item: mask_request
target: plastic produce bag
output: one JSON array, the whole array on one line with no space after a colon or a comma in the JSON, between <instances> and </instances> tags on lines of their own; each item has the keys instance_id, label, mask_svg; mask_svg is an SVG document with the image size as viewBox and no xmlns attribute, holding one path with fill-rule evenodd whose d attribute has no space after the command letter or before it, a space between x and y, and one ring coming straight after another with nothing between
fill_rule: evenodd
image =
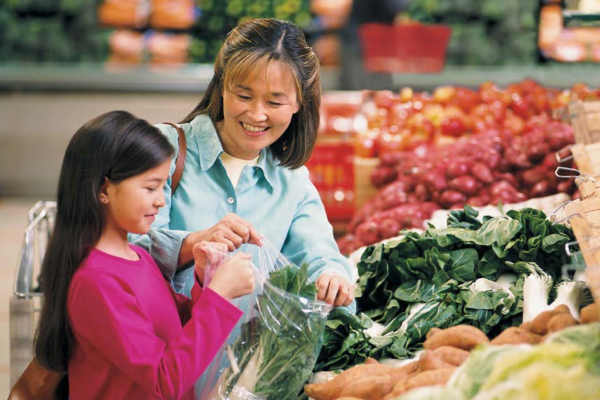
<instances>
[{"instance_id":1,"label":"plastic produce bag","mask_svg":"<svg viewBox=\"0 0 600 400\"><path fill-rule=\"evenodd\" d=\"M265 240L264 246L244 249L247 253L256 250L258 263L255 267L256 289L254 294L237 300L235 304L245 312L238 330L233 332L232 339L215 359L205 374L206 379L204 387L199 390L200 399L223 400L289 400L299 394L313 369L322 346L325 325L331 306L316 299L317 291L315 284L308 281L308 266L304 264L299 267L288 261L272 244ZM204 283L208 284L217 265L207 265Z\"/></svg>"}]
</instances>

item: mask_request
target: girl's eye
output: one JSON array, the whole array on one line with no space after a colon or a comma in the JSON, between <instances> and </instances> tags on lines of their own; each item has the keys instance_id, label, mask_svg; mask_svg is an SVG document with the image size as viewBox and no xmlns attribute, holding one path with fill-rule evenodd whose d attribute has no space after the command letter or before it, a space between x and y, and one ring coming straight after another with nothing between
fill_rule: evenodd
<instances>
[{"instance_id":1,"label":"girl's eye","mask_svg":"<svg viewBox=\"0 0 600 400\"><path fill-rule=\"evenodd\" d=\"M239 99L246 101L251 99L250 98L249 96L241 95L237 95Z\"/></svg>"},{"instance_id":2,"label":"girl's eye","mask_svg":"<svg viewBox=\"0 0 600 400\"><path fill-rule=\"evenodd\" d=\"M157 190L156 188L152 187L147 187L149 188L145 188L150 192L153 192Z\"/></svg>"}]
</instances>

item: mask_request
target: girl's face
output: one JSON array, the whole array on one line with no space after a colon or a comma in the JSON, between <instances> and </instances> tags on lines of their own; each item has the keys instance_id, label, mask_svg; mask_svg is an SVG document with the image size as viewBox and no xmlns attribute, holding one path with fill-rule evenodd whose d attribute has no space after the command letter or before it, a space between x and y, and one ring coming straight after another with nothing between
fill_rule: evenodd
<instances>
[{"instance_id":1,"label":"girl's face","mask_svg":"<svg viewBox=\"0 0 600 400\"><path fill-rule=\"evenodd\" d=\"M279 139L288 127L294 114L300 109L298 104L294 76L287 66L281 61L275 61L264 71L258 71L248 77L242 82L234 83L230 89L224 89L223 102L224 120L217 123L221 142L225 152L237 158L249 160L256 158L262 149L269 146Z\"/></svg>"},{"instance_id":2,"label":"girl's face","mask_svg":"<svg viewBox=\"0 0 600 400\"><path fill-rule=\"evenodd\" d=\"M107 225L106 230L111 229L127 233L144 234L149 231L159 209L165 205L163 188L169 175L170 165L170 160L166 160L159 166L115 184L107 180L104 185L100 198L101 203L106 206L107 217L106 221Z\"/></svg>"}]
</instances>

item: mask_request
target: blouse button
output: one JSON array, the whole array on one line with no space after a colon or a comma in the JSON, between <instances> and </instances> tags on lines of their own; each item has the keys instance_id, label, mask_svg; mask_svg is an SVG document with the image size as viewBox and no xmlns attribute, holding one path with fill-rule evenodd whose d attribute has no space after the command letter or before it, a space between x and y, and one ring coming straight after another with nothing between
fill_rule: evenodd
<instances>
[{"instance_id":1,"label":"blouse button","mask_svg":"<svg viewBox=\"0 0 600 400\"><path fill-rule=\"evenodd\" d=\"M227 200L228 204L233 204L235 201L236 200L232 197L229 197Z\"/></svg>"}]
</instances>

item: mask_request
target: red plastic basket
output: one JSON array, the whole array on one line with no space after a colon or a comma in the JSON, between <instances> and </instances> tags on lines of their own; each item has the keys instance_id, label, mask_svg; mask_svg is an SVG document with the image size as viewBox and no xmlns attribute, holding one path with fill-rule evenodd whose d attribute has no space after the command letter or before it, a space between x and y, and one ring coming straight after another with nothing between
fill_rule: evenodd
<instances>
[{"instance_id":1,"label":"red plastic basket","mask_svg":"<svg viewBox=\"0 0 600 400\"><path fill-rule=\"evenodd\" d=\"M395 25L388 25L373 23L360 25L359 31L365 68L372 72L436 73L442 71L444 67L447 47L451 36L451 29L444 25L426 25L418 23Z\"/></svg>"},{"instance_id":2,"label":"red plastic basket","mask_svg":"<svg viewBox=\"0 0 600 400\"><path fill-rule=\"evenodd\" d=\"M350 220L353 216L355 203L355 191L354 166L353 162L354 150L352 144L336 141L327 142L321 141L317 143L311 157L306 164L309 171L311 180L319 192L330 222L342 222Z\"/></svg>"}]
</instances>

